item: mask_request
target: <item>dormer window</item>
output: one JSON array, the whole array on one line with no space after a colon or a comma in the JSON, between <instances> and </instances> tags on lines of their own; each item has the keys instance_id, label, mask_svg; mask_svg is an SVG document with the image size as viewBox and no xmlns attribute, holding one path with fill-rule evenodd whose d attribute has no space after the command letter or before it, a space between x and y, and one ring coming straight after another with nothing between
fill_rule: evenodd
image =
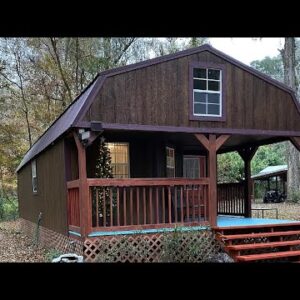
<instances>
[{"instance_id":1,"label":"dormer window","mask_svg":"<svg viewBox=\"0 0 300 300\"><path fill-rule=\"evenodd\" d=\"M200 63L192 66L191 71L192 88L191 95L191 119L196 120L219 121L224 120L223 96L223 67L211 67Z\"/></svg>"}]
</instances>

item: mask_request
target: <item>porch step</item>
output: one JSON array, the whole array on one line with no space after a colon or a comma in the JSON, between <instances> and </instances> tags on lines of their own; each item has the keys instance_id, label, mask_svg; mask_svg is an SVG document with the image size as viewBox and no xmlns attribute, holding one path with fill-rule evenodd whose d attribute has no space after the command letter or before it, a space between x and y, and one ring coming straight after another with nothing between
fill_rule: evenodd
<instances>
[{"instance_id":1,"label":"porch step","mask_svg":"<svg viewBox=\"0 0 300 300\"><path fill-rule=\"evenodd\" d=\"M286 251L282 252L264 253L260 254L244 255L237 256L234 258L238 261L243 262L252 261L265 260L282 258L291 257L300 257L300 250L298 251Z\"/></svg>"},{"instance_id":2,"label":"porch step","mask_svg":"<svg viewBox=\"0 0 300 300\"><path fill-rule=\"evenodd\" d=\"M296 235L300 235L300 230L295 230L297 231L287 231L269 232L253 233L245 234L227 235L219 234L218 237L223 240L231 240L244 239L257 238L268 237L283 236Z\"/></svg>"},{"instance_id":3,"label":"porch step","mask_svg":"<svg viewBox=\"0 0 300 300\"><path fill-rule=\"evenodd\" d=\"M225 249L229 251L235 251L248 250L266 248L273 248L287 246L293 246L300 245L300 240L293 240L289 241L276 242L262 243L246 244L232 245L226 246Z\"/></svg>"},{"instance_id":4,"label":"porch step","mask_svg":"<svg viewBox=\"0 0 300 300\"><path fill-rule=\"evenodd\" d=\"M291 223L266 225L252 226L251 228L243 227L237 227L233 228L229 227L219 228L215 228L216 237L223 245L224 250L233 258L235 262L248 262L276 260L285 260L296 262L300 261L300 249L294 248L300 246L300 232L299 228L300 222L296 223ZM249 238L252 241L249 243Z\"/></svg>"}]
</instances>

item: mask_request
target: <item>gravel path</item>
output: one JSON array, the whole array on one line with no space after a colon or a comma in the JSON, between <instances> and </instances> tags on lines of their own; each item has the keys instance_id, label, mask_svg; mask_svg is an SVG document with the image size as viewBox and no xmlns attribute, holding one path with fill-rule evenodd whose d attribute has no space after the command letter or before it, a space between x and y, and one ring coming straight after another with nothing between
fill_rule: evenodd
<instances>
[{"instance_id":1,"label":"gravel path","mask_svg":"<svg viewBox=\"0 0 300 300\"><path fill-rule=\"evenodd\" d=\"M14 221L12 222L0 222L0 262L46 262L46 256L45 258L46 250L44 249L35 247L30 239L26 236L20 233L18 221Z\"/></svg>"}]
</instances>

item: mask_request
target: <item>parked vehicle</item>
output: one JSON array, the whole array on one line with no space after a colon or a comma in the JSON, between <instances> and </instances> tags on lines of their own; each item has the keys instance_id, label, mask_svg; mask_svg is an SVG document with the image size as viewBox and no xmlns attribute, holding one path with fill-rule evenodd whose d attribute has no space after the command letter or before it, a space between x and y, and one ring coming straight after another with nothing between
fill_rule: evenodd
<instances>
[{"instance_id":1,"label":"parked vehicle","mask_svg":"<svg viewBox=\"0 0 300 300\"><path fill-rule=\"evenodd\" d=\"M266 190L265 194L263 198L263 202L266 203L275 203L284 202L286 199L286 195L285 193L275 189L276 190Z\"/></svg>"}]
</instances>

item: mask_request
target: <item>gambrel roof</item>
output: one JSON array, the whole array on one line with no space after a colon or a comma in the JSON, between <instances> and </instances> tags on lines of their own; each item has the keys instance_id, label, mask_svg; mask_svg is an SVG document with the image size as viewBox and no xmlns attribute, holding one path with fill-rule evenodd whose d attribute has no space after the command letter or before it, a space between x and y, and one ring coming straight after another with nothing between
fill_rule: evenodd
<instances>
[{"instance_id":1,"label":"gambrel roof","mask_svg":"<svg viewBox=\"0 0 300 300\"><path fill-rule=\"evenodd\" d=\"M95 78L84 90L66 109L52 124L27 152L17 169L18 171L31 160L53 143L71 128L80 127L80 123L93 102L93 101L103 85L106 78L138 69L165 62L186 56L202 52L207 51L240 68L290 94L294 102L296 108L300 115L300 107L293 90L286 85L244 64L222 52L206 44L199 47L194 48L167 55L133 64L108 70L99 73Z\"/></svg>"}]
</instances>

